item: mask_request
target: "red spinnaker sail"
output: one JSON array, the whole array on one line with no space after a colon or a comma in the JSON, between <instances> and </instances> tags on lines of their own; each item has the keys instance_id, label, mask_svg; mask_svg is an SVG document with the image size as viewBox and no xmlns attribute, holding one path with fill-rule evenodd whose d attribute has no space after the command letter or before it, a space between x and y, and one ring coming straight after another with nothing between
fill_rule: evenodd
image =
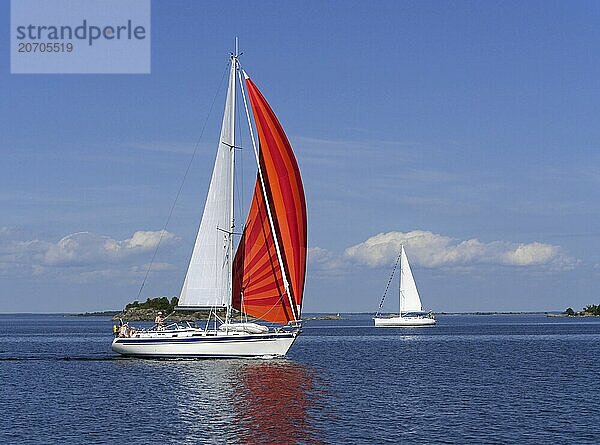
<instances>
[{"instance_id":1,"label":"red spinnaker sail","mask_svg":"<svg viewBox=\"0 0 600 445\"><path fill-rule=\"evenodd\" d=\"M289 284L291 296L297 308L301 308L305 278L307 243L307 225L305 197L299 169L290 144L277 118L261 93L250 79L245 79L260 144L259 160L285 271ZM300 317L299 310L295 317L284 288L282 272L276 250L259 176L257 176L254 194L242 237L236 253L233 268L233 307L247 314L265 320L280 323L286 323Z\"/></svg>"}]
</instances>

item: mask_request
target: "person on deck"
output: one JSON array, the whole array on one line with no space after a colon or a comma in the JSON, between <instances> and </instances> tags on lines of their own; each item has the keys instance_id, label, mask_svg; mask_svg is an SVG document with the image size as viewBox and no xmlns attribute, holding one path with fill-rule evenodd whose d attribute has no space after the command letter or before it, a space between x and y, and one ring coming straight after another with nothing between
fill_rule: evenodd
<instances>
[{"instance_id":1,"label":"person on deck","mask_svg":"<svg viewBox=\"0 0 600 445\"><path fill-rule=\"evenodd\" d=\"M155 323L157 327L159 330L163 329L163 326L164 320L162 316L162 312L160 311L159 311L155 319Z\"/></svg>"},{"instance_id":2,"label":"person on deck","mask_svg":"<svg viewBox=\"0 0 600 445\"><path fill-rule=\"evenodd\" d=\"M119 337L125 338L123 337L129 337L129 332L128 325L126 324L122 324L119 330Z\"/></svg>"}]
</instances>

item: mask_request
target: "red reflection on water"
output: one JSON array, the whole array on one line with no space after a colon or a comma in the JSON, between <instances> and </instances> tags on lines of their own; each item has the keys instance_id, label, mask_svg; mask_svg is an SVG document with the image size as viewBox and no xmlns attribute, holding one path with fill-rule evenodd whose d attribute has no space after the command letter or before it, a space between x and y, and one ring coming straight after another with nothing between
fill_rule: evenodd
<instances>
[{"instance_id":1,"label":"red reflection on water","mask_svg":"<svg viewBox=\"0 0 600 445\"><path fill-rule=\"evenodd\" d=\"M317 444L324 443L320 437L320 431L311 423L310 410L314 410L321 396L314 386L314 375L306 368L294 363L266 363L264 364L252 364L241 369L242 394L235 398L240 402L235 404L236 418L240 427L241 441L246 444L271 444L308 443Z\"/></svg>"}]
</instances>

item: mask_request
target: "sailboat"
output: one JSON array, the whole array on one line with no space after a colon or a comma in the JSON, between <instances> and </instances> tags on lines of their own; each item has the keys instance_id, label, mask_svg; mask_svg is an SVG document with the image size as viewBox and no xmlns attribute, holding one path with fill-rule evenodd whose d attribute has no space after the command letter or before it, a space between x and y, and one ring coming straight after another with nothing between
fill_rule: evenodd
<instances>
[{"instance_id":1,"label":"sailboat","mask_svg":"<svg viewBox=\"0 0 600 445\"><path fill-rule=\"evenodd\" d=\"M129 356L162 357L248 357L285 355L301 332L301 316L306 266L307 240L307 224L305 195L298 165L290 143L272 109L256 85L240 65L236 39L236 50L231 55L227 95L215 162L201 221L180 295L177 310L209 310L210 315L204 326L189 323L185 325L175 323L137 331L133 330L114 339L111 347L115 352ZM257 166L257 176L248 215L235 254L234 249L235 222L234 217L234 189L235 153L239 148L235 136L236 88L238 84ZM250 115L250 106L258 138L257 143ZM268 327L260 321L272 323Z\"/></svg>"},{"instance_id":2,"label":"sailboat","mask_svg":"<svg viewBox=\"0 0 600 445\"><path fill-rule=\"evenodd\" d=\"M404 247L402 244L399 257L400 269L399 298L399 314L390 316L380 316L379 311L373 319L376 327L403 327L431 326L437 323L431 312L424 312L422 309L422 304ZM385 299L385 292L379 307L379 310L382 307ZM392 280L398 262L397 262L392 273Z\"/></svg>"}]
</instances>

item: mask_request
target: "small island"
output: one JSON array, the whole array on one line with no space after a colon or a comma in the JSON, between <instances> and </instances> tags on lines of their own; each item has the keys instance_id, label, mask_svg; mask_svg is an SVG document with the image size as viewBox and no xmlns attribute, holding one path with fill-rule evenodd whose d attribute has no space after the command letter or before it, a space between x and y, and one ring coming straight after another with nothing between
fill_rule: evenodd
<instances>
[{"instance_id":1,"label":"small island","mask_svg":"<svg viewBox=\"0 0 600 445\"><path fill-rule=\"evenodd\" d=\"M561 317L593 317L600 316L600 305L590 305L585 307L584 307L582 311L576 311L572 309L574 308L569 307L563 312L559 314L547 314L548 316Z\"/></svg>"},{"instance_id":2,"label":"small island","mask_svg":"<svg viewBox=\"0 0 600 445\"><path fill-rule=\"evenodd\" d=\"M134 321L154 321L154 320L159 311L165 316L167 321L174 322L180 322L202 320L206 320L213 311L209 310L187 311L176 310L179 301L178 297L170 297L163 296L161 297L149 298L144 302L140 302L136 300L127 304L123 310L114 314L113 320ZM243 318L245 320L255 320L255 317L243 316L237 311L232 309L232 318L235 320ZM226 308L215 310L218 316L224 318L226 314Z\"/></svg>"},{"instance_id":3,"label":"small island","mask_svg":"<svg viewBox=\"0 0 600 445\"><path fill-rule=\"evenodd\" d=\"M339 313L336 314L332 314L318 315L316 316L303 318L303 321L322 320L341 320L343 319Z\"/></svg>"}]
</instances>

